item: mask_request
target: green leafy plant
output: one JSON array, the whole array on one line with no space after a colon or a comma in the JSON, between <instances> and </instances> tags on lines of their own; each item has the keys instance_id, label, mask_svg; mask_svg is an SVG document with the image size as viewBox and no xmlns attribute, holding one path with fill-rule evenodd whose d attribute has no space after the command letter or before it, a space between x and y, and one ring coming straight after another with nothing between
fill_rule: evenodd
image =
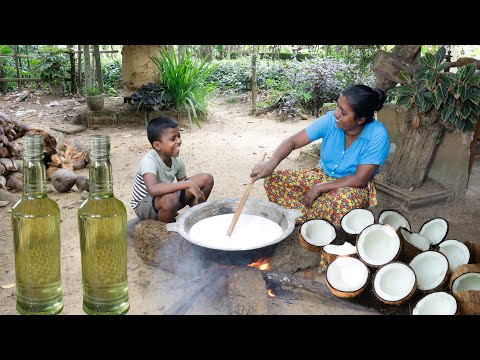
<instances>
[{"instance_id":1,"label":"green leafy plant","mask_svg":"<svg viewBox=\"0 0 480 360\"><path fill-rule=\"evenodd\" d=\"M86 87L85 90L86 95L90 96L94 96L101 95L101 94L98 88L94 86L92 87Z\"/></svg>"},{"instance_id":2,"label":"green leafy plant","mask_svg":"<svg viewBox=\"0 0 480 360\"><path fill-rule=\"evenodd\" d=\"M169 52L160 52L158 56L151 56L152 60L159 70L163 84L165 85L172 96L172 101L175 109L179 110L182 108L186 110L190 123L190 127L192 127L192 116L198 127L200 127L199 114L207 112L207 97L215 88L206 82L207 78L212 71L214 67L207 62L207 59L201 60L195 58L189 53L186 54L179 60L174 52L171 56Z\"/></svg>"},{"instance_id":3,"label":"green leafy plant","mask_svg":"<svg viewBox=\"0 0 480 360\"><path fill-rule=\"evenodd\" d=\"M478 120L480 111L480 71L476 70L476 64L469 64L458 69L456 73L443 71L451 65L445 61L445 47L441 47L435 54L427 53L419 59L420 63L412 78L406 70L401 75L404 83L400 86L394 88L389 91L390 98L395 99L398 105L403 105L409 108L413 106L417 107L419 113L425 113L434 108L441 114L441 122L446 127L452 127L462 131L473 131Z\"/></svg>"},{"instance_id":4,"label":"green leafy plant","mask_svg":"<svg viewBox=\"0 0 480 360\"><path fill-rule=\"evenodd\" d=\"M53 47L44 47L37 53L35 62L34 63L35 71L37 71L41 80L50 84L57 85L63 83L65 78L68 74L70 64L65 51L66 50Z\"/></svg>"},{"instance_id":5,"label":"green leafy plant","mask_svg":"<svg viewBox=\"0 0 480 360\"><path fill-rule=\"evenodd\" d=\"M172 98L172 94L168 90L166 85L161 84L147 83L149 84L142 85L131 97L137 111L141 108L143 108L145 113L145 122L148 123L148 112L153 111L157 111L163 109L169 109L173 105Z\"/></svg>"}]
</instances>

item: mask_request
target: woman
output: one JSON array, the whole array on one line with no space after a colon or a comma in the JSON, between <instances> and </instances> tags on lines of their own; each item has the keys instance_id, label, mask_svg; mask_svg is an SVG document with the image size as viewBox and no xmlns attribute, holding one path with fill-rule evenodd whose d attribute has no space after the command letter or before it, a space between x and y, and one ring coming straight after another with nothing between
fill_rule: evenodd
<instances>
[{"instance_id":1,"label":"woman","mask_svg":"<svg viewBox=\"0 0 480 360\"><path fill-rule=\"evenodd\" d=\"M341 218L349 211L358 208L366 208L377 204L376 193L372 180L387 157L389 150L389 138L385 126L374 118L374 113L382 108L386 97L381 89L373 89L364 85L355 85L346 89L340 94L335 111L331 111L316 120L304 129L284 140L277 148L269 161L255 165L250 175L253 182L265 177L264 185L269 200L287 208L296 208L302 210L303 216L295 220L297 225L311 219L325 219L340 227ZM293 150L303 147L320 138L322 139L320 163L315 167L305 170L274 170Z\"/></svg>"}]
</instances>

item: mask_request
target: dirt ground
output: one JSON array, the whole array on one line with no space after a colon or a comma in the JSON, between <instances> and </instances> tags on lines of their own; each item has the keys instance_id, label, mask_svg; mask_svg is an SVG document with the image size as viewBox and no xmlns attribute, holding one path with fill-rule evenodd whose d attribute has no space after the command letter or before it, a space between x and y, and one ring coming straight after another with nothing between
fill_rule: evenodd
<instances>
[{"instance_id":1,"label":"dirt ground","mask_svg":"<svg viewBox=\"0 0 480 360\"><path fill-rule=\"evenodd\" d=\"M218 97L210 108L210 115L199 130L196 126L191 132L185 124L182 134L181 156L185 159L188 176L200 172L209 172L214 176L215 184L209 200L241 197L247 185L251 168L258 162L265 151L269 157L283 138L302 129L313 120L288 119L283 121L272 115L253 117L249 115L250 103L245 100L233 103ZM129 223L137 217L129 205L134 174L140 160L150 148L146 135L144 123L135 125L106 126L100 125L72 135L51 131L62 142L70 142L76 139L87 145L90 134L109 134L111 139L111 160L113 169L114 193L126 205ZM162 314L191 291L188 287L177 287L186 280L175 275L144 264L129 240L128 255L129 294L131 306L129 314ZM75 187L71 192L60 194L48 183L49 196L58 202L62 216L61 230L62 248L61 256L64 309L62 314L84 314L82 307L82 285L77 210L83 199L81 194ZM37 91L24 101L15 102L15 97L9 96L0 97L0 111L15 119L21 119L26 123L46 130L67 123L72 123L77 113L86 112L83 98L55 97ZM467 191L467 195L448 204L425 207L404 213L416 232L425 221L435 217L443 217L449 222L450 228L447 238L480 242L478 235L479 228L476 216L480 207L480 195ZM14 262L10 216L11 204L0 208L0 293L0 314L16 314L15 304L16 296L15 286L6 286L15 284ZM368 310L354 310L324 303L315 295L302 290L293 290L286 296L269 299L268 313L288 315L327 314L370 314ZM228 314L228 310L221 301L198 301L185 314ZM300 155L300 150L296 150L280 164L280 168L314 165L315 159ZM376 215L383 209L399 208L399 204L387 195L380 193L380 205L372 209ZM250 196L267 200L260 180L254 186ZM110 98L107 103L119 109L125 106L121 98ZM88 169L82 169L76 175L88 175ZM59 105L49 106L54 100ZM24 110L36 110L26 114Z\"/></svg>"}]
</instances>

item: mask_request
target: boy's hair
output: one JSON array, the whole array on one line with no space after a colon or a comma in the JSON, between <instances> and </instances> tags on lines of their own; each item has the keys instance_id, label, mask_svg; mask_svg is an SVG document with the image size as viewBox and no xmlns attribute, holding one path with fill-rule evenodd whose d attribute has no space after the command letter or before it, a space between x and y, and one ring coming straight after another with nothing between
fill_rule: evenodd
<instances>
[{"instance_id":1,"label":"boy's hair","mask_svg":"<svg viewBox=\"0 0 480 360\"><path fill-rule=\"evenodd\" d=\"M162 135L166 128L174 128L178 127L178 123L173 119L169 117L165 116L160 116L150 120L147 125L147 135L148 139L152 146L154 141L158 141L161 140Z\"/></svg>"}]
</instances>

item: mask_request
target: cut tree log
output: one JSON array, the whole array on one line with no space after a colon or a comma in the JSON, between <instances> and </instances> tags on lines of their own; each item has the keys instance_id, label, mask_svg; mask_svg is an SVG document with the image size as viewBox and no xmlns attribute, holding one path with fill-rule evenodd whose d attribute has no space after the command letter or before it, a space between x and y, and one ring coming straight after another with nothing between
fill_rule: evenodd
<instances>
[{"instance_id":1,"label":"cut tree log","mask_svg":"<svg viewBox=\"0 0 480 360\"><path fill-rule=\"evenodd\" d=\"M293 274L271 271L262 271L262 274L266 282L270 284L283 286L300 289L304 290L319 296L326 300L336 303L341 304L344 308L354 310L360 310L364 311L367 310L375 311L377 310L368 309L364 306L355 303L350 300L337 297L332 294L326 285L318 281L300 277Z\"/></svg>"},{"instance_id":2,"label":"cut tree log","mask_svg":"<svg viewBox=\"0 0 480 360\"><path fill-rule=\"evenodd\" d=\"M372 88L380 88L386 92L390 89L396 86L397 83L400 82L400 73L405 67L412 76L415 70L418 65L418 61L420 54L421 45L396 45L391 52L379 51L374 61L372 69L376 76L376 80Z\"/></svg>"},{"instance_id":3,"label":"cut tree log","mask_svg":"<svg viewBox=\"0 0 480 360\"><path fill-rule=\"evenodd\" d=\"M414 128L409 125L401 135L386 180L390 183L406 189L420 187L423 183L434 153L435 148L437 147L436 140L438 136L442 131L442 127L437 120L440 118L440 113L434 109L425 114L418 114L420 121L420 127ZM408 117L413 118L417 117L417 111L411 111Z\"/></svg>"}]
</instances>

